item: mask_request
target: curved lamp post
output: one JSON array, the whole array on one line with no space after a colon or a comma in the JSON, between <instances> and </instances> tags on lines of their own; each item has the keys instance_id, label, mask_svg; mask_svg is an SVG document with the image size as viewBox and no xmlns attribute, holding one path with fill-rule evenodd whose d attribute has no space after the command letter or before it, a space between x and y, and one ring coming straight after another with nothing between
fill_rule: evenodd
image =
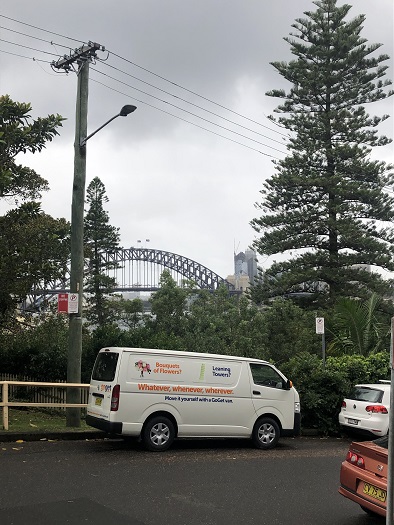
<instances>
[{"instance_id":1,"label":"curved lamp post","mask_svg":"<svg viewBox=\"0 0 394 525\"><path fill-rule=\"evenodd\" d=\"M67 368L67 383L81 383L82 330L82 309L84 265L84 207L86 172L86 144L89 139L119 116L126 116L136 110L136 105L124 105L119 113L114 116L92 133L87 136L87 110L88 88L88 67L82 67L79 72L78 81L78 93L76 109L76 124L74 150L74 175L72 197L71 224L71 233L70 237L71 251L70 284L70 295L74 296L75 302L78 306L75 312L69 314L69 338ZM70 407L66 411L66 424L70 427L80 427L80 408ZM67 404L80 404L80 388L70 388L67 392Z\"/></svg>"},{"instance_id":2,"label":"curved lamp post","mask_svg":"<svg viewBox=\"0 0 394 525\"><path fill-rule=\"evenodd\" d=\"M101 126L92 133L85 138L80 141L80 145L81 147L85 146L87 141L99 131L102 129L115 119L120 116L126 116L131 113L135 111L137 109L136 106L132 105L125 105L125 107L124 105L118 114L117 114L111 118Z\"/></svg>"}]
</instances>

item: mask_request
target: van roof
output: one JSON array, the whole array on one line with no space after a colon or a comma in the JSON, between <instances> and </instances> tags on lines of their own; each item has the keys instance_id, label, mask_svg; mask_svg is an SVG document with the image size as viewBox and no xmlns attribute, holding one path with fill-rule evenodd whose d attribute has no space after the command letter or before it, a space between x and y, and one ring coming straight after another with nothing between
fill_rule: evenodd
<instances>
[{"instance_id":1,"label":"van roof","mask_svg":"<svg viewBox=\"0 0 394 525\"><path fill-rule=\"evenodd\" d=\"M139 348L119 347L105 347L100 350L100 352L109 351L114 351L120 353L126 352L139 353L149 353L159 355L166 355L175 357L195 357L207 359L231 360L236 361L243 361L259 363L272 364L267 361L253 358L249 358L237 356L227 355L208 353L204 353L181 351L158 349Z\"/></svg>"}]
</instances>

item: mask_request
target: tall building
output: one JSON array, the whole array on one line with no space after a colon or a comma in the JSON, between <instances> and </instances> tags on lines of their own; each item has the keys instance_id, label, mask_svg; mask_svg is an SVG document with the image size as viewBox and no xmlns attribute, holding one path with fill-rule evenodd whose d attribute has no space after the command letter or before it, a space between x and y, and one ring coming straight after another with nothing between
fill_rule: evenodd
<instances>
[{"instance_id":1,"label":"tall building","mask_svg":"<svg viewBox=\"0 0 394 525\"><path fill-rule=\"evenodd\" d=\"M254 279L257 274L257 256L255 251L251 249L247 249L245 252L241 252L237 254L234 253L234 275L228 275L227 280L233 284L237 290L244 291L251 286L249 285L254 282Z\"/></svg>"}]
</instances>

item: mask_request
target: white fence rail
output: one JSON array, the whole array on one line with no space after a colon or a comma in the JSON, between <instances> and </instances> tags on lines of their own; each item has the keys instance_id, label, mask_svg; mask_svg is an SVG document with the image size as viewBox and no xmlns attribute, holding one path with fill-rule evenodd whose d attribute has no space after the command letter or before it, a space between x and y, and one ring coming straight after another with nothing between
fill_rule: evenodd
<instances>
[{"instance_id":1,"label":"white fence rail","mask_svg":"<svg viewBox=\"0 0 394 525\"><path fill-rule=\"evenodd\" d=\"M71 383L56 383L28 381L9 381L0 381L1 391L1 395L0 408L2 408L3 429L9 430L9 407L49 407L56 408L79 407L86 407L88 394L89 384ZM81 389L81 403L66 403L66 388L77 388ZM10 401L10 394L11 390L15 398L15 387L25 387L26 391L23 397L31 398L34 401ZM49 389L49 393L45 396L44 388Z\"/></svg>"}]
</instances>

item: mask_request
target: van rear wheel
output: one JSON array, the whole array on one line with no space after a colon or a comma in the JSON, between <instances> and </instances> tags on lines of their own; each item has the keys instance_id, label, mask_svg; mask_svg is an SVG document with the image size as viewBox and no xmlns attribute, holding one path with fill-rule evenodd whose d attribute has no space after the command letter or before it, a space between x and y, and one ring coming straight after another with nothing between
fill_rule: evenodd
<instances>
[{"instance_id":1,"label":"van rear wheel","mask_svg":"<svg viewBox=\"0 0 394 525\"><path fill-rule=\"evenodd\" d=\"M168 449L171 445L175 437L175 428L171 420L163 416L156 416L147 421L142 432L142 442L146 449L152 451L163 451Z\"/></svg>"},{"instance_id":2,"label":"van rear wheel","mask_svg":"<svg viewBox=\"0 0 394 525\"><path fill-rule=\"evenodd\" d=\"M254 427L252 437L253 442L256 447L262 449L267 449L274 448L278 442L280 435L280 431L279 427L277 423L273 418L263 417L257 421Z\"/></svg>"}]
</instances>

